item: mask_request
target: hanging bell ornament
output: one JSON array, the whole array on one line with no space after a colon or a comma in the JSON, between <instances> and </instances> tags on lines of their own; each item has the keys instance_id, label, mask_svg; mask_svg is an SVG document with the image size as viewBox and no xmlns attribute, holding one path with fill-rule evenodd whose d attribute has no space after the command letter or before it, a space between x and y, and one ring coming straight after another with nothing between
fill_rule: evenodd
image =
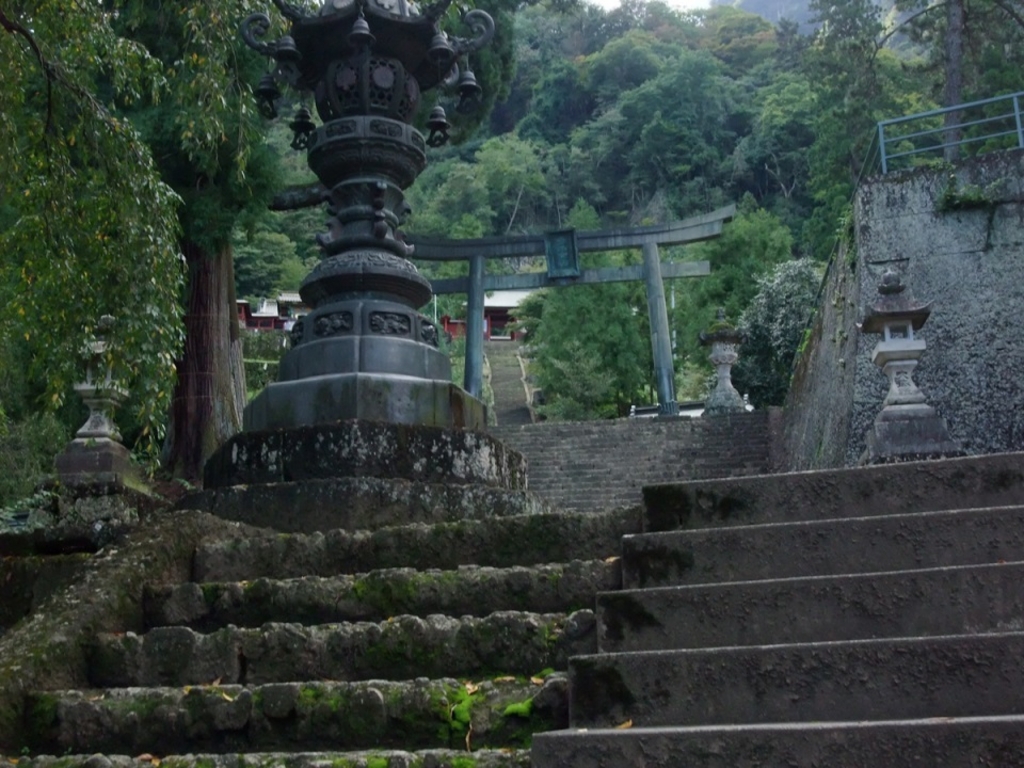
<instances>
[{"instance_id":1,"label":"hanging bell ornament","mask_svg":"<svg viewBox=\"0 0 1024 768\"><path fill-rule=\"evenodd\" d=\"M257 106L260 114L269 119L273 119L277 117L276 101L283 95L278 88L274 77L268 73L262 77L255 91L255 95L257 99Z\"/></svg>"},{"instance_id":2,"label":"hanging bell ornament","mask_svg":"<svg viewBox=\"0 0 1024 768\"><path fill-rule=\"evenodd\" d=\"M297 47L293 37L289 35L283 35L276 43L274 54L275 58L282 63L296 63L300 61L302 57L300 52Z\"/></svg>"},{"instance_id":3,"label":"hanging bell ornament","mask_svg":"<svg viewBox=\"0 0 1024 768\"><path fill-rule=\"evenodd\" d=\"M427 53L428 58L443 72L446 71L452 60L455 56L455 51L449 42L446 34L438 29L434 35Z\"/></svg>"},{"instance_id":4,"label":"hanging bell ornament","mask_svg":"<svg viewBox=\"0 0 1024 768\"><path fill-rule=\"evenodd\" d=\"M472 111L478 106L482 93L482 88L478 83L473 72L467 65L462 71L458 81L457 88L460 99L456 109L461 113Z\"/></svg>"},{"instance_id":5,"label":"hanging bell ornament","mask_svg":"<svg viewBox=\"0 0 1024 768\"><path fill-rule=\"evenodd\" d=\"M358 51L364 48L368 48L374 44L376 40L370 29L369 25L361 11L349 33L347 39L352 48Z\"/></svg>"},{"instance_id":6,"label":"hanging bell ornament","mask_svg":"<svg viewBox=\"0 0 1024 768\"><path fill-rule=\"evenodd\" d=\"M445 110L439 104L432 109L426 125L430 131L430 133L426 141L429 146L436 148L444 145L449 139L449 130L451 126L446 117Z\"/></svg>"},{"instance_id":7,"label":"hanging bell ornament","mask_svg":"<svg viewBox=\"0 0 1024 768\"><path fill-rule=\"evenodd\" d=\"M311 114L307 108L301 107L296 112L294 119L289 123L289 127L294 133L293 139L291 143L291 147L296 150L308 149L309 145L310 139L316 127L311 118Z\"/></svg>"}]
</instances>

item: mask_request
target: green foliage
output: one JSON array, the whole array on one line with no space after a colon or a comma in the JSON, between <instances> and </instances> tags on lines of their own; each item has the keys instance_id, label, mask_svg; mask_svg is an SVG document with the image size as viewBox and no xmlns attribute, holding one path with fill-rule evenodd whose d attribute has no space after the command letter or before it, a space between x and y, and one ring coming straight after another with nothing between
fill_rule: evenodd
<instances>
[{"instance_id":1,"label":"green foliage","mask_svg":"<svg viewBox=\"0 0 1024 768\"><path fill-rule=\"evenodd\" d=\"M1000 188L1003 182L1000 180L984 187L974 184L960 184L955 174L951 173L948 178L947 183L935 204L936 211L940 213L968 210L992 210L998 201Z\"/></svg>"},{"instance_id":2,"label":"green foliage","mask_svg":"<svg viewBox=\"0 0 1024 768\"><path fill-rule=\"evenodd\" d=\"M738 390L749 394L752 404L759 408L783 403L788 390L793 360L802 341L807 320L813 310L822 274L822 266L806 258L779 264L757 282L758 291L740 318L738 328L746 333L746 340L740 348L740 358L733 370L733 380Z\"/></svg>"},{"instance_id":3,"label":"green foliage","mask_svg":"<svg viewBox=\"0 0 1024 768\"><path fill-rule=\"evenodd\" d=\"M0 331L6 338L23 337L32 349L31 374L46 382L41 401L50 408L59 406L83 372L80 351L100 314L117 317L109 357L116 374L132 395L125 408L140 425L138 433L153 448L162 432L174 382L174 362L184 341L180 306L183 277L180 239L183 234L200 242L224 242L232 227L232 213L253 202L253 156L257 126L247 78L238 69L255 58L239 56L238 21L258 7L256 2L221 0L163 5L127 0L115 4L93 3L69 13L64 3L35 2L29 11L17 5L4 8L0 48L0 143L9 148L0 187L4 208L0 230L0 287L7 309Z\"/></svg>"},{"instance_id":4,"label":"green foliage","mask_svg":"<svg viewBox=\"0 0 1024 768\"><path fill-rule=\"evenodd\" d=\"M54 457L62 450L70 438L70 431L50 412L32 414L20 421L8 421L0 415L0 498L0 508L5 508L30 495L35 487L45 475L52 474Z\"/></svg>"},{"instance_id":5,"label":"green foliage","mask_svg":"<svg viewBox=\"0 0 1024 768\"><path fill-rule=\"evenodd\" d=\"M793 239L789 230L778 218L753 204L752 199L748 198L742 203L736 219L725 226L722 236L711 241L689 248L687 258L695 260L706 259L710 262L711 274L698 280L678 281L675 285L676 309L673 320L676 333L677 353L683 361L705 366L707 352L699 345L699 334L713 325L718 308L724 308L727 317L736 318L741 314L760 289L757 279L775 265L789 261L792 257Z\"/></svg>"}]
</instances>

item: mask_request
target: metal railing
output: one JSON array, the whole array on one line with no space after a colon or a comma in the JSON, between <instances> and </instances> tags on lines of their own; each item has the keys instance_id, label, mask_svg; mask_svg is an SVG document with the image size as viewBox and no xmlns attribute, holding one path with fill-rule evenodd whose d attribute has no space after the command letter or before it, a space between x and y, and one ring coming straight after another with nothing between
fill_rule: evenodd
<instances>
[{"instance_id":1,"label":"metal railing","mask_svg":"<svg viewBox=\"0 0 1024 768\"><path fill-rule=\"evenodd\" d=\"M927 162L929 158L943 158L948 147L964 147L970 156L999 150L1024 147L1024 123L1022 119L1022 106L1024 91L1006 95L878 122L878 137L882 173ZM955 114L958 122L948 125L943 124L947 114Z\"/></svg>"}]
</instances>

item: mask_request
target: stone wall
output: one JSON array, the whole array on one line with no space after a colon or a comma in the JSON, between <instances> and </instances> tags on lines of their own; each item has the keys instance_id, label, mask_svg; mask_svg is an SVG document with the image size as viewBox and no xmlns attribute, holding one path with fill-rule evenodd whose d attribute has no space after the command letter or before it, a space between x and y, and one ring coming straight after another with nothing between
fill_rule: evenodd
<instances>
[{"instance_id":1,"label":"stone wall","mask_svg":"<svg viewBox=\"0 0 1024 768\"><path fill-rule=\"evenodd\" d=\"M971 454L1024 450L1024 203L1024 151L991 153L941 169L923 169L875 178L863 184L855 200L855 254L839 258L830 274L811 340L794 377L783 425L784 469L803 469L855 465L864 449L864 435L880 408L888 382L869 358L878 336L860 336L853 324L862 320L866 306L874 301L883 271L895 268L917 298L933 302L931 316L920 335L929 345L914 376L929 401L948 422L952 436Z\"/></svg>"},{"instance_id":2,"label":"stone wall","mask_svg":"<svg viewBox=\"0 0 1024 768\"><path fill-rule=\"evenodd\" d=\"M856 273L855 248L843 243L824 280L820 303L801 356L797 363L781 421L780 448L782 470L809 470L844 466L850 425L858 331L859 284Z\"/></svg>"},{"instance_id":3,"label":"stone wall","mask_svg":"<svg viewBox=\"0 0 1024 768\"><path fill-rule=\"evenodd\" d=\"M630 419L584 422L545 422L522 426L490 427L490 433L526 456L528 463L528 489L560 508L592 511L641 503L641 488L647 484L767 473L773 469L772 440L773 411L757 411L747 414L689 419Z\"/></svg>"}]
</instances>

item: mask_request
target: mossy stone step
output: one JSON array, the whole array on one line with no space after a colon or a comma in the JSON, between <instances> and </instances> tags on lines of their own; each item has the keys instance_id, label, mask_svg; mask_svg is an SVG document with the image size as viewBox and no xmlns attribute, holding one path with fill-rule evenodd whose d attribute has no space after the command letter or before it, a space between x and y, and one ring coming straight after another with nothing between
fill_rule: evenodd
<instances>
[{"instance_id":1,"label":"mossy stone step","mask_svg":"<svg viewBox=\"0 0 1024 768\"><path fill-rule=\"evenodd\" d=\"M382 568L453 569L465 564L498 567L599 559L619 555L622 535L640 532L640 507L627 507L595 514L576 512L528 515L427 525L417 524L389 527L374 531L335 530L325 533L240 536L200 544L195 551L193 582L250 580L260 577L283 579L314 575L327 576L349 573L363 573Z\"/></svg>"},{"instance_id":2,"label":"mossy stone step","mask_svg":"<svg viewBox=\"0 0 1024 768\"><path fill-rule=\"evenodd\" d=\"M226 684L257 684L309 680L409 679L423 676L434 677L494 674L532 674L541 669L566 669L569 656L596 652L595 618L590 609L569 613L542 614L510 611L495 612L485 617L402 616L380 623L361 622L307 626L289 623L269 623L257 629L230 626L205 635L186 627L155 628L141 636L133 633L99 635L91 651L88 670L92 686L101 687L198 685L217 680Z\"/></svg>"},{"instance_id":3,"label":"mossy stone step","mask_svg":"<svg viewBox=\"0 0 1024 768\"><path fill-rule=\"evenodd\" d=\"M163 755L188 751L215 752L389 748L415 749L516 748L527 747L534 732L568 727L567 681L563 675L550 675L545 679L439 680L287 683L250 687L223 685L40 692L28 696L26 742L31 750L60 750L81 753L96 752Z\"/></svg>"},{"instance_id":4,"label":"mossy stone step","mask_svg":"<svg viewBox=\"0 0 1024 768\"><path fill-rule=\"evenodd\" d=\"M415 751L377 749L354 752L210 754L192 754L164 757L160 762L161 768L531 768L530 753L527 749L476 750L472 751L435 749ZM18 764L22 768L154 768L156 761L123 755L67 755L62 757L44 756L29 758L22 757Z\"/></svg>"},{"instance_id":5,"label":"mossy stone step","mask_svg":"<svg viewBox=\"0 0 1024 768\"><path fill-rule=\"evenodd\" d=\"M452 570L381 569L366 574L274 580L262 578L246 582L187 583L146 589L145 608L147 627L183 625L206 632L229 624L254 628L271 621L316 624L347 621L379 621L402 614L424 616L435 613L484 616L497 610L515 610L548 613L593 608L597 592L620 589L621 579L618 558L505 568L465 566Z\"/></svg>"}]
</instances>

